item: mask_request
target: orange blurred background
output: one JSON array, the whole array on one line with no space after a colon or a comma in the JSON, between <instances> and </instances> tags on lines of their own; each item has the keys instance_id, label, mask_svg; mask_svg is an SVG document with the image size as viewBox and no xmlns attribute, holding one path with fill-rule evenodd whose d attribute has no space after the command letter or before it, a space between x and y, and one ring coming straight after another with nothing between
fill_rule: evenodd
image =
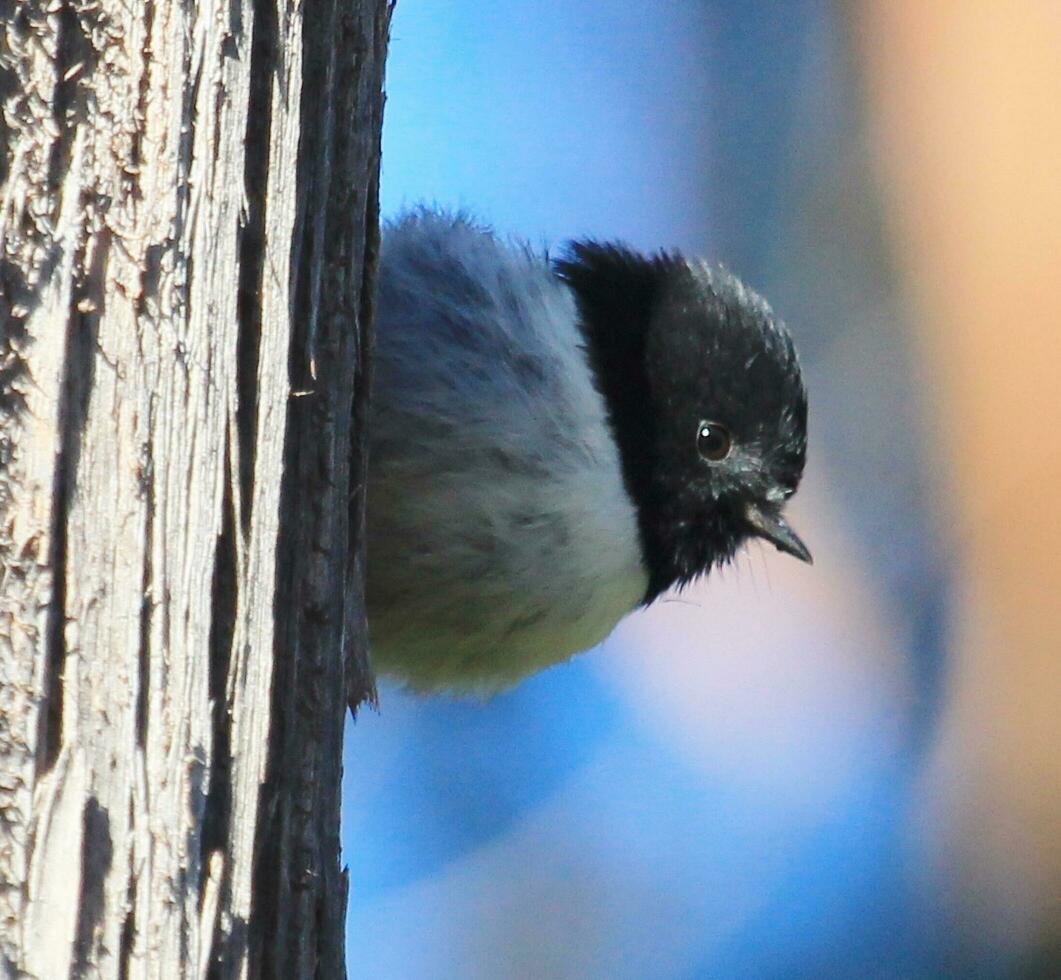
<instances>
[{"instance_id":1,"label":"orange blurred background","mask_svg":"<svg viewBox=\"0 0 1061 980\"><path fill-rule=\"evenodd\" d=\"M942 719L923 779L923 856L949 886L949 899L969 942L1028 948L1056 945L1061 930L1061 459L1061 5L1051 1L907 3L860 3L849 20L866 79L872 136L886 195L895 255L915 305L923 384L938 425L938 479L954 549L954 601L948 687Z\"/></svg>"}]
</instances>

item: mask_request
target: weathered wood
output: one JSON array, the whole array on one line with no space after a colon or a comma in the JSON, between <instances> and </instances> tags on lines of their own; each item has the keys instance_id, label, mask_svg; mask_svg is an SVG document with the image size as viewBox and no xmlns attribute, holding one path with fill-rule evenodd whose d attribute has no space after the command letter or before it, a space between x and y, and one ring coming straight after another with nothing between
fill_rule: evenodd
<instances>
[{"instance_id":1,"label":"weathered wood","mask_svg":"<svg viewBox=\"0 0 1061 980\"><path fill-rule=\"evenodd\" d=\"M209 0L194 5L172 0L0 0L0 849L0 973L28 977L342 976L344 883L338 864L339 777L345 692L368 693L359 587L363 405L374 250L382 76L389 8L385 0Z\"/></svg>"}]
</instances>

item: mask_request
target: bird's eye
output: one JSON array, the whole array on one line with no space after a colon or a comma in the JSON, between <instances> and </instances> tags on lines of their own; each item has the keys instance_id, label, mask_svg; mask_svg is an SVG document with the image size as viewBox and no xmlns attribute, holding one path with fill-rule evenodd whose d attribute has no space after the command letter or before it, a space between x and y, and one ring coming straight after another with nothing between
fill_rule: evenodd
<instances>
[{"instance_id":1,"label":"bird's eye","mask_svg":"<svg viewBox=\"0 0 1061 980\"><path fill-rule=\"evenodd\" d=\"M727 428L719 423L708 421L702 421L699 425L697 432L697 447L700 454L705 460L715 462L723 460L729 455L732 444L731 436Z\"/></svg>"}]
</instances>

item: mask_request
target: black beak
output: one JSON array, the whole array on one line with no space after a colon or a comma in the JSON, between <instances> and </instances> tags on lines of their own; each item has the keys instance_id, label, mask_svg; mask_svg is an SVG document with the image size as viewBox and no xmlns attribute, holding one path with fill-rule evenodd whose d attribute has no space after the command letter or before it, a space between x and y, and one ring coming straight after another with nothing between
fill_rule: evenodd
<instances>
[{"instance_id":1,"label":"black beak","mask_svg":"<svg viewBox=\"0 0 1061 980\"><path fill-rule=\"evenodd\" d=\"M745 510L745 518L754 535L771 542L778 550L793 556L809 564L814 563L811 554L806 546L795 532L787 523L778 510L761 503L749 503Z\"/></svg>"}]
</instances>

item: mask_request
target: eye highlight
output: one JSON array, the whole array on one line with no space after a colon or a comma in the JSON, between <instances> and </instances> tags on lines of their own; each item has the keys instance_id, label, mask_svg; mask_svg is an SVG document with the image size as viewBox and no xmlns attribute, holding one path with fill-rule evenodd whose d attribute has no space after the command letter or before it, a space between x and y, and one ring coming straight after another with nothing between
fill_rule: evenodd
<instances>
[{"instance_id":1,"label":"eye highlight","mask_svg":"<svg viewBox=\"0 0 1061 980\"><path fill-rule=\"evenodd\" d=\"M701 456L706 460L716 462L723 460L729 455L732 445L732 439L728 429L720 423L705 420L700 422L697 431L697 448Z\"/></svg>"}]
</instances>

